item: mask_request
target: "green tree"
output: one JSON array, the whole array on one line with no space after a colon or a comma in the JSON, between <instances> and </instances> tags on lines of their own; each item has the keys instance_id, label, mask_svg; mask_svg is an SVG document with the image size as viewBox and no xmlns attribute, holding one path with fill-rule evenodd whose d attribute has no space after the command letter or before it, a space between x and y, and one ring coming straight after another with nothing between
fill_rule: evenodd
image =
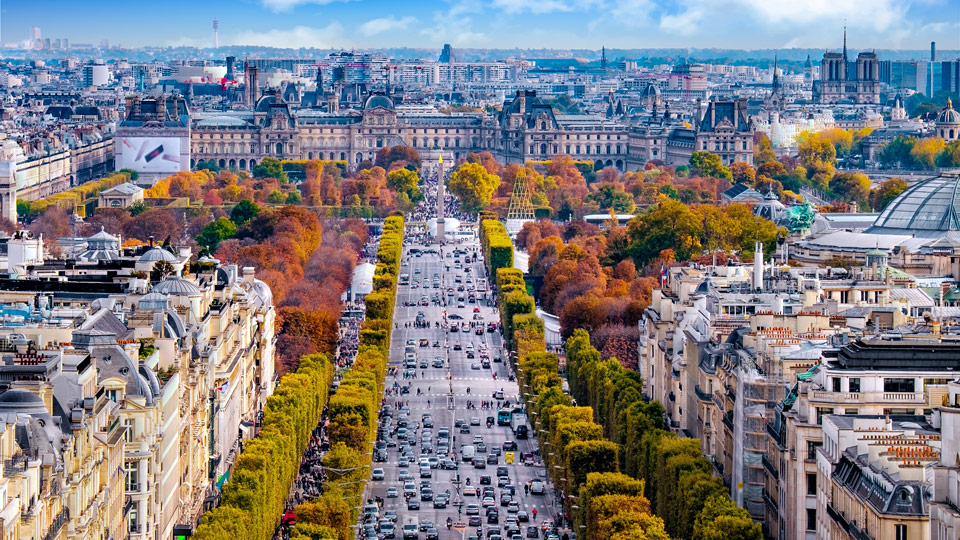
<instances>
[{"instance_id":1,"label":"green tree","mask_svg":"<svg viewBox=\"0 0 960 540\"><path fill-rule=\"evenodd\" d=\"M288 175L283 169L281 161L275 158L267 156L263 158L252 170L254 178L274 178L284 184L288 182Z\"/></svg>"},{"instance_id":2,"label":"green tree","mask_svg":"<svg viewBox=\"0 0 960 540\"><path fill-rule=\"evenodd\" d=\"M259 215L261 210L260 206L253 202L248 200L242 200L231 210L230 219L231 221L238 226L244 225Z\"/></svg>"},{"instance_id":3,"label":"green tree","mask_svg":"<svg viewBox=\"0 0 960 540\"><path fill-rule=\"evenodd\" d=\"M918 140L914 137L910 137L898 136L882 146L880 151L879 160L885 166L890 167L894 166L908 168L913 168L914 166L912 155L912 150Z\"/></svg>"},{"instance_id":4,"label":"green tree","mask_svg":"<svg viewBox=\"0 0 960 540\"><path fill-rule=\"evenodd\" d=\"M448 185L449 191L459 199L465 210L472 212L481 210L490 204L493 192L500 186L500 176L488 173L484 167L477 163L465 163L459 167L451 174Z\"/></svg>"},{"instance_id":5,"label":"green tree","mask_svg":"<svg viewBox=\"0 0 960 540\"><path fill-rule=\"evenodd\" d=\"M267 198L267 202L274 204L280 204L284 203L286 199L286 195L281 191L277 189L273 189L270 193Z\"/></svg>"},{"instance_id":6,"label":"green tree","mask_svg":"<svg viewBox=\"0 0 960 540\"><path fill-rule=\"evenodd\" d=\"M701 222L688 206L678 201L668 199L662 201L630 222L628 229L630 244L628 251L638 267L648 264L656 259L663 249L673 249L680 260L688 259L702 250L703 227Z\"/></svg>"},{"instance_id":7,"label":"green tree","mask_svg":"<svg viewBox=\"0 0 960 540\"><path fill-rule=\"evenodd\" d=\"M951 168L960 167L960 140L950 141L937 157L936 162L936 167Z\"/></svg>"},{"instance_id":8,"label":"green tree","mask_svg":"<svg viewBox=\"0 0 960 540\"><path fill-rule=\"evenodd\" d=\"M753 522L746 510L738 507L725 495L714 495L706 501L695 523L692 540L762 540L763 536L760 525Z\"/></svg>"},{"instance_id":9,"label":"green tree","mask_svg":"<svg viewBox=\"0 0 960 540\"><path fill-rule=\"evenodd\" d=\"M127 208L127 210L131 217L135 217L140 214L144 212L148 209L147 205L142 201L137 201Z\"/></svg>"},{"instance_id":10,"label":"green tree","mask_svg":"<svg viewBox=\"0 0 960 540\"><path fill-rule=\"evenodd\" d=\"M286 204L298 204L302 203L303 199L301 194L297 191L291 191L287 196L286 200Z\"/></svg>"},{"instance_id":11,"label":"green tree","mask_svg":"<svg viewBox=\"0 0 960 540\"><path fill-rule=\"evenodd\" d=\"M236 235L237 227L233 222L225 217L221 217L216 220L209 223L204 227L196 238L198 245L208 253L215 252L220 242Z\"/></svg>"},{"instance_id":12,"label":"green tree","mask_svg":"<svg viewBox=\"0 0 960 540\"><path fill-rule=\"evenodd\" d=\"M420 178L417 172L404 168L395 170L388 172L386 181L388 188L392 190L395 194L406 194L410 202L416 203L424 198L419 187Z\"/></svg>"},{"instance_id":13,"label":"green tree","mask_svg":"<svg viewBox=\"0 0 960 540\"><path fill-rule=\"evenodd\" d=\"M698 170L701 176L719 178L723 178L729 180L733 180L732 172L729 167L723 165L721 158L717 155L710 152L702 151L696 151L691 155L690 162L691 167Z\"/></svg>"}]
</instances>

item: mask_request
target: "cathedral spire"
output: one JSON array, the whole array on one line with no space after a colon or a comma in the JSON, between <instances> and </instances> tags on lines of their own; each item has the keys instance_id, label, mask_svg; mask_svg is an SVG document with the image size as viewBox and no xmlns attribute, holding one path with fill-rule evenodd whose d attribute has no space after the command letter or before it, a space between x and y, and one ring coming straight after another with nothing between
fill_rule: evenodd
<instances>
[{"instance_id":1,"label":"cathedral spire","mask_svg":"<svg viewBox=\"0 0 960 540\"><path fill-rule=\"evenodd\" d=\"M777 61L778 59L776 51L775 54L775 58L773 68L772 89L775 94L779 88L779 81L777 69Z\"/></svg>"},{"instance_id":2,"label":"cathedral spire","mask_svg":"<svg viewBox=\"0 0 960 540\"><path fill-rule=\"evenodd\" d=\"M843 33L843 60L845 65L846 65L847 59L847 34L846 25L844 22Z\"/></svg>"}]
</instances>

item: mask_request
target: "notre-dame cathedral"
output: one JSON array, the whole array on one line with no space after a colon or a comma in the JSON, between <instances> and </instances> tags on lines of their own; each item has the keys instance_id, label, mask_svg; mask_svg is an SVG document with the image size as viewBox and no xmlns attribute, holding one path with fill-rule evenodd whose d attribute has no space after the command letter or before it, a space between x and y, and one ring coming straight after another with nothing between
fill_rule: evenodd
<instances>
[{"instance_id":1,"label":"notre-dame cathedral","mask_svg":"<svg viewBox=\"0 0 960 540\"><path fill-rule=\"evenodd\" d=\"M848 61L846 41L846 29L844 29L843 48L842 53L829 51L825 52L821 64L820 79L813 84L813 98L817 103L826 104L841 103L880 104L879 60L875 52L862 52L858 54L855 65Z\"/></svg>"}]
</instances>

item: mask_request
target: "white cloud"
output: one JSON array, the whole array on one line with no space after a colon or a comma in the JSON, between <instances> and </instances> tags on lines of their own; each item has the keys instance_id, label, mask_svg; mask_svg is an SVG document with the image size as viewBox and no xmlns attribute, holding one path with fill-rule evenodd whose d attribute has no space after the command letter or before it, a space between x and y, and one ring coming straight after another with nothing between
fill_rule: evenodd
<instances>
[{"instance_id":1,"label":"white cloud","mask_svg":"<svg viewBox=\"0 0 960 540\"><path fill-rule=\"evenodd\" d=\"M660 19L660 28L666 31L676 33L683 35L693 35L698 29L698 24L704 16L704 11L698 7L692 7L677 14L669 14L663 15Z\"/></svg>"},{"instance_id":2,"label":"white cloud","mask_svg":"<svg viewBox=\"0 0 960 540\"><path fill-rule=\"evenodd\" d=\"M480 4L471 0L461 0L460 2L452 4L448 11L435 11L433 15L433 24L425 25L420 33L428 38L434 43L449 43L455 46L483 46L488 45L485 33L473 31L471 13L477 13L481 11Z\"/></svg>"},{"instance_id":3,"label":"white cloud","mask_svg":"<svg viewBox=\"0 0 960 540\"><path fill-rule=\"evenodd\" d=\"M340 0L260 0L263 5L269 9L276 12L284 12L300 5L313 4L326 5ZM342 0L346 2L350 0Z\"/></svg>"},{"instance_id":4,"label":"white cloud","mask_svg":"<svg viewBox=\"0 0 960 540\"><path fill-rule=\"evenodd\" d=\"M391 31L402 30L417 22L416 18L412 16L403 17L399 19L391 15L391 16L373 19L359 26L359 32L368 37L382 33Z\"/></svg>"},{"instance_id":5,"label":"white cloud","mask_svg":"<svg viewBox=\"0 0 960 540\"><path fill-rule=\"evenodd\" d=\"M491 6L512 14L527 12L534 14L543 14L555 12L561 12L584 11L597 7L603 4L603 0L492 0Z\"/></svg>"},{"instance_id":6,"label":"white cloud","mask_svg":"<svg viewBox=\"0 0 960 540\"><path fill-rule=\"evenodd\" d=\"M907 10L907 3L897 0L805 0L801 2L793 0L736 0L743 5L744 12L753 14L756 18L774 23L787 22L791 24L819 23L829 21L842 22L845 18L849 26L872 27L879 30L887 28L905 19Z\"/></svg>"},{"instance_id":7,"label":"white cloud","mask_svg":"<svg viewBox=\"0 0 960 540\"><path fill-rule=\"evenodd\" d=\"M286 48L339 48L347 45L342 26L335 21L322 28L317 28L300 25L289 29L272 29L265 31L241 31L230 37L226 44Z\"/></svg>"}]
</instances>

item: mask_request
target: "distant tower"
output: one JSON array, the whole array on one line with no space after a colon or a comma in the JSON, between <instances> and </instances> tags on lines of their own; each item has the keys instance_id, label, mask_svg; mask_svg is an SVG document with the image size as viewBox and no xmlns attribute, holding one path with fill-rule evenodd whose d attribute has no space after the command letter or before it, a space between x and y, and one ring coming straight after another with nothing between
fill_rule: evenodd
<instances>
[{"instance_id":1,"label":"distant tower","mask_svg":"<svg viewBox=\"0 0 960 540\"><path fill-rule=\"evenodd\" d=\"M525 173L525 169L522 167L518 169L517 179L514 184L512 195L509 203L506 224L506 228L509 235L516 235L522 228L524 223L534 221L534 211L530 201L530 193L528 187L528 181Z\"/></svg>"},{"instance_id":2,"label":"distant tower","mask_svg":"<svg viewBox=\"0 0 960 540\"><path fill-rule=\"evenodd\" d=\"M219 47L218 40L219 20L215 17L212 22L213 30L213 46L216 50Z\"/></svg>"},{"instance_id":3,"label":"distant tower","mask_svg":"<svg viewBox=\"0 0 960 540\"><path fill-rule=\"evenodd\" d=\"M778 74L778 66L777 68L778 60L777 53L775 53L775 58L773 67L772 86L773 93L778 93L780 86Z\"/></svg>"},{"instance_id":4,"label":"distant tower","mask_svg":"<svg viewBox=\"0 0 960 540\"><path fill-rule=\"evenodd\" d=\"M601 69L606 71L607 67L607 60L605 52L605 47L606 46L602 47L601 56Z\"/></svg>"}]
</instances>

